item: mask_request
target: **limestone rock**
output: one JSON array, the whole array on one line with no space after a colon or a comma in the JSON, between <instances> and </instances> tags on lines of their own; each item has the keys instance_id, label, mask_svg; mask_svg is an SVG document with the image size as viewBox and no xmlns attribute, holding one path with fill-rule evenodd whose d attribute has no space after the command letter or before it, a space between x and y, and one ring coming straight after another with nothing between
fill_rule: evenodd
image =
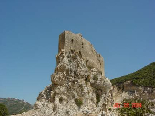
<instances>
[{"instance_id":1,"label":"limestone rock","mask_svg":"<svg viewBox=\"0 0 155 116\"><path fill-rule=\"evenodd\" d=\"M113 88L113 98L115 103L121 103L119 102L123 101L124 98L128 99L133 98L137 98L148 99L153 102L155 103L154 98L155 100L155 88L149 87L138 86L134 84L130 81L127 81L123 83L118 85L114 85Z\"/></svg>"},{"instance_id":2,"label":"limestone rock","mask_svg":"<svg viewBox=\"0 0 155 116\"><path fill-rule=\"evenodd\" d=\"M30 111L18 116L116 116L116 113L106 110L113 105L113 100L111 90L112 92L112 86L109 80L105 77L104 70L104 66L103 57L97 53L91 43L84 39L81 34L75 34L68 31L64 31L59 37L59 43L58 54L56 57L57 66L56 66L55 71L51 76L52 84L48 86L40 93L34 106L34 109Z\"/></svg>"}]
</instances>

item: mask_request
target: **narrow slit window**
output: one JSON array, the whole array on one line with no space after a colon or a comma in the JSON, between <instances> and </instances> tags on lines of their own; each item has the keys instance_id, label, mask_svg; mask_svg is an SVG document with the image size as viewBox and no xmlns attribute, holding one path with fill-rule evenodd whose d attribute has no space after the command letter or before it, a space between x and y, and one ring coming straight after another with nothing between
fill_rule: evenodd
<instances>
[{"instance_id":1,"label":"narrow slit window","mask_svg":"<svg viewBox=\"0 0 155 116\"><path fill-rule=\"evenodd\" d=\"M74 41L72 38L71 42L73 45L73 41Z\"/></svg>"}]
</instances>

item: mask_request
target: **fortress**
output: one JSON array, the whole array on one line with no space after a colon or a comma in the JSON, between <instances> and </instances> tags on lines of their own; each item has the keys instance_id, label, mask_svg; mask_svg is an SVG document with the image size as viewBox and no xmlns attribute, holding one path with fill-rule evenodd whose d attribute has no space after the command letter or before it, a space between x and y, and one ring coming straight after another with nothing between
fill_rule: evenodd
<instances>
[{"instance_id":1,"label":"fortress","mask_svg":"<svg viewBox=\"0 0 155 116\"><path fill-rule=\"evenodd\" d=\"M59 40L58 53L63 49L66 51L64 52L68 52L72 50L76 52L80 52L78 53L82 55L80 56L85 60L88 67L94 68L98 69L98 71L102 72L102 76L105 76L104 67L104 63L103 58L100 54L99 55L96 51L93 46L90 42L83 38L81 34L75 34L69 31L65 31L59 35ZM59 62L60 61L57 61L57 65Z\"/></svg>"},{"instance_id":2,"label":"fortress","mask_svg":"<svg viewBox=\"0 0 155 116\"><path fill-rule=\"evenodd\" d=\"M58 55L57 53L56 58L56 67L54 72L51 76L51 84L47 86L42 92L40 92L34 105L34 108L27 112L15 116L119 116L119 112L113 107L114 103L119 103L125 98L131 98L144 95L144 98L152 97L153 93L152 95L153 88L143 87L139 87L135 85L130 81L121 84L118 90L117 86L112 86L112 85L109 79L105 77L104 68L104 64L103 57L97 53L93 46L90 42L83 38L81 34L75 34L69 31L65 31L59 35ZM134 91L132 96L129 92L131 93L131 90Z\"/></svg>"},{"instance_id":3,"label":"fortress","mask_svg":"<svg viewBox=\"0 0 155 116\"><path fill-rule=\"evenodd\" d=\"M105 78L103 57L97 53L93 46L90 42L83 38L81 34L75 34L69 31L65 31L59 35L58 53L56 56L56 67L54 72L51 76L51 84L45 88L42 92L40 92L34 105L34 109L31 110L24 114L18 115L19 116L101 116L103 115L108 116L109 112L108 113L107 109L112 106L113 102L112 95L112 86L108 78ZM115 116L114 114L110 116Z\"/></svg>"}]
</instances>

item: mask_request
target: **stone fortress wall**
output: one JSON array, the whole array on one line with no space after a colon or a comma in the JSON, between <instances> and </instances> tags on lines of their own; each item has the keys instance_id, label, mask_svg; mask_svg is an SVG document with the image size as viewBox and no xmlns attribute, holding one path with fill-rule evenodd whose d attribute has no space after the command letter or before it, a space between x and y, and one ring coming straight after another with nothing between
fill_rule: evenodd
<instances>
[{"instance_id":1,"label":"stone fortress wall","mask_svg":"<svg viewBox=\"0 0 155 116\"><path fill-rule=\"evenodd\" d=\"M65 49L65 52L70 52L68 51L74 50L76 52L80 52L78 53L82 55L81 56L86 62L88 67L92 68L93 67L97 69L101 72L102 72L102 76L105 76L104 67L104 63L103 58L100 54L99 55L96 51L93 46L90 42L83 38L81 34L75 34L69 31L65 31L59 35L59 41L58 52L59 52L63 49Z\"/></svg>"}]
</instances>

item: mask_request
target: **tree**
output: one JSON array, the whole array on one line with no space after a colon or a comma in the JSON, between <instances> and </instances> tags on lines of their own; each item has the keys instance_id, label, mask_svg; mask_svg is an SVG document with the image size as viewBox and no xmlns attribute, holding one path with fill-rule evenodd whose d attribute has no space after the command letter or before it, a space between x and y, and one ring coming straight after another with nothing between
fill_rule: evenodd
<instances>
[{"instance_id":1,"label":"tree","mask_svg":"<svg viewBox=\"0 0 155 116\"><path fill-rule=\"evenodd\" d=\"M8 114L8 110L4 104L0 104L0 116L7 116Z\"/></svg>"}]
</instances>

